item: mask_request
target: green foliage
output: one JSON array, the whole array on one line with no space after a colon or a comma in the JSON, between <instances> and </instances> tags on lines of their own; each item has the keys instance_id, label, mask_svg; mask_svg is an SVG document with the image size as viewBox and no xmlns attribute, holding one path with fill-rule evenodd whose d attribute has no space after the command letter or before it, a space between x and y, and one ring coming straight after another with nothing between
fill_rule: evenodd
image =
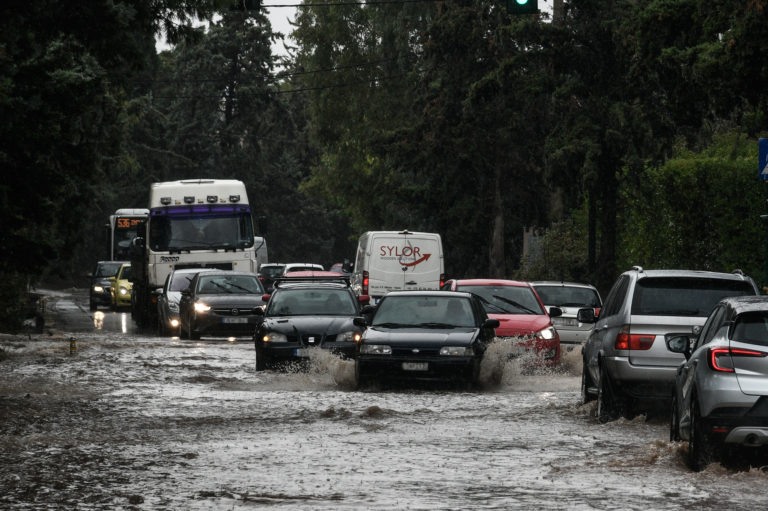
<instances>
[{"instance_id":1,"label":"green foliage","mask_svg":"<svg viewBox=\"0 0 768 511\"><path fill-rule=\"evenodd\" d=\"M755 141L739 133L727 133L716 137L712 145L701 152L680 151L660 166L646 168L644 180L637 186L623 189L623 227L619 245L619 259L623 268L636 264L648 268L684 268L704 270L731 271L738 267L757 280L765 282L764 265L766 254L766 226L758 217L765 212L768 195L765 184L757 180Z\"/></svg>"},{"instance_id":2,"label":"green foliage","mask_svg":"<svg viewBox=\"0 0 768 511\"><path fill-rule=\"evenodd\" d=\"M515 275L516 279L529 281L538 280L553 280L579 282L589 282L587 259L587 230L586 222L569 218L554 223L536 238L530 254L521 261L521 266Z\"/></svg>"}]
</instances>

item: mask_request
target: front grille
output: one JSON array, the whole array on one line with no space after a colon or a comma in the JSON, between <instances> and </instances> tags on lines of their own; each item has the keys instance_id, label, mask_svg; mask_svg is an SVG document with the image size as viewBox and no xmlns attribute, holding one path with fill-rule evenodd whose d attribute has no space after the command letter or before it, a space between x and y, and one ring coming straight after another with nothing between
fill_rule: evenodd
<instances>
[{"instance_id":1,"label":"front grille","mask_svg":"<svg viewBox=\"0 0 768 511\"><path fill-rule=\"evenodd\" d=\"M218 315L225 316L245 316L254 314L254 307L246 308L237 308L237 314L233 314L234 307L230 307L226 308L223 307L219 308L215 308L211 309Z\"/></svg>"},{"instance_id":2,"label":"front grille","mask_svg":"<svg viewBox=\"0 0 768 511\"><path fill-rule=\"evenodd\" d=\"M439 356L439 348L397 348L397 347L392 350L392 356L408 357L412 357L416 356L421 357L435 357ZM418 353L414 353L414 349L418 349Z\"/></svg>"}]
</instances>

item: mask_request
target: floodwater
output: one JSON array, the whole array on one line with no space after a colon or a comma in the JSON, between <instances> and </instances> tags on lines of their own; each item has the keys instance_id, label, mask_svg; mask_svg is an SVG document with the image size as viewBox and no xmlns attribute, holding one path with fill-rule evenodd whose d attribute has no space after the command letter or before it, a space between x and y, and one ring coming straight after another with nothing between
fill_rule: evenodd
<instances>
[{"instance_id":1,"label":"floodwater","mask_svg":"<svg viewBox=\"0 0 768 511\"><path fill-rule=\"evenodd\" d=\"M684 466L684 444L669 443L666 417L645 417L598 424L592 406L579 404L580 357L577 351L566 353L557 372L522 372L517 362L507 363L502 349L489 353L485 386L472 391L443 388L371 388L356 392L350 385L351 364L316 352L308 372L254 372L254 348L249 340L206 339L192 342L137 334L126 312L88 311L81 291L52 296L47 313L50 334L0 337L0 508L27 509L81 508L184 509L676 509L762 508L766 501L764 489L768 475L758 468L738 471L715 464L695 475Z\"/></svg>"}]
</instances>

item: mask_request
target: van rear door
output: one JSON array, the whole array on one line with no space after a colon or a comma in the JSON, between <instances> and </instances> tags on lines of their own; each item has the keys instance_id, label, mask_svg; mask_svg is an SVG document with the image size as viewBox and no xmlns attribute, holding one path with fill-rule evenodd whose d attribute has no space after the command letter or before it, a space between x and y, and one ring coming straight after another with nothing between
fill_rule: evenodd
<instances>
[{"instance_id":1,"label":"van rear door","mask_svg":"<svg viewBox=\"0 0 768 511\"><path fill-rule=\"evenodd\" d=\"M440 235L433 233L404 233L384 233L374 236L371 243L371 254L369 263L370 295L381 296L392 290L410 290L439 289L440 279L443 269L443 256Z\"/></svg>"}]
</instances>

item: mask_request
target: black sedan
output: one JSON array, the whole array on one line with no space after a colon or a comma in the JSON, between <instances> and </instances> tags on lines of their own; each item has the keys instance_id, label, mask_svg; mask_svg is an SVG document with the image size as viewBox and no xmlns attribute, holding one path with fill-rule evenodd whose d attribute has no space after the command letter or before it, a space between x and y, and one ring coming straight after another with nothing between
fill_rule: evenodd
<instances>
[{"instance_id":1,"label":"black sedan","mask_svg":"<svg viewBox=\"0 0 768 511\"><path fill-rule=\"evenodd\" d=\"M192 279L188 288L181 291L181 299L179 304L180 326L180 338L185 339L198 339L202 336L221 336L226 337L251 336L261 316L264 290L256 274L244 272L211 270L200 272Z\"/></svg>"},{"instance_id":2,"label":"black sedan","mask_svg":"<svg viewBox=\"0 0 768 511\"><path fill-rule=\"evenodd\" d=\"M271 367L283 365L287 362L307 362L312 348L328 350L343 358L354 357L362 330L352 322L360 315L359 302L368 302L368 296L357 297L349 286L348 280L341 282L337 279L303 277L296 277L289 280L278 281L265 309L263 319L254 336L256 356L256 370L261 371Z\"/></svg>"},{"instance_id":3,"label":"black sedan","mask_svg":"<svg viewBox=\"0 0 768 511\"><path fill-rule=\"evenodd\" d=\"M477 383L481 363L485 350L495 337L494 329L499 327L499 320L489 319L480 301L473 294L460 292L406 291L389 293L379 303L368 327L363 334L356 359L356 374L358 386L364 386L373 380L396 379L437 380L456 380L473 384ZM366 323L362 317L355 320L359 326Z\"/></svg>"}]
</instances>

